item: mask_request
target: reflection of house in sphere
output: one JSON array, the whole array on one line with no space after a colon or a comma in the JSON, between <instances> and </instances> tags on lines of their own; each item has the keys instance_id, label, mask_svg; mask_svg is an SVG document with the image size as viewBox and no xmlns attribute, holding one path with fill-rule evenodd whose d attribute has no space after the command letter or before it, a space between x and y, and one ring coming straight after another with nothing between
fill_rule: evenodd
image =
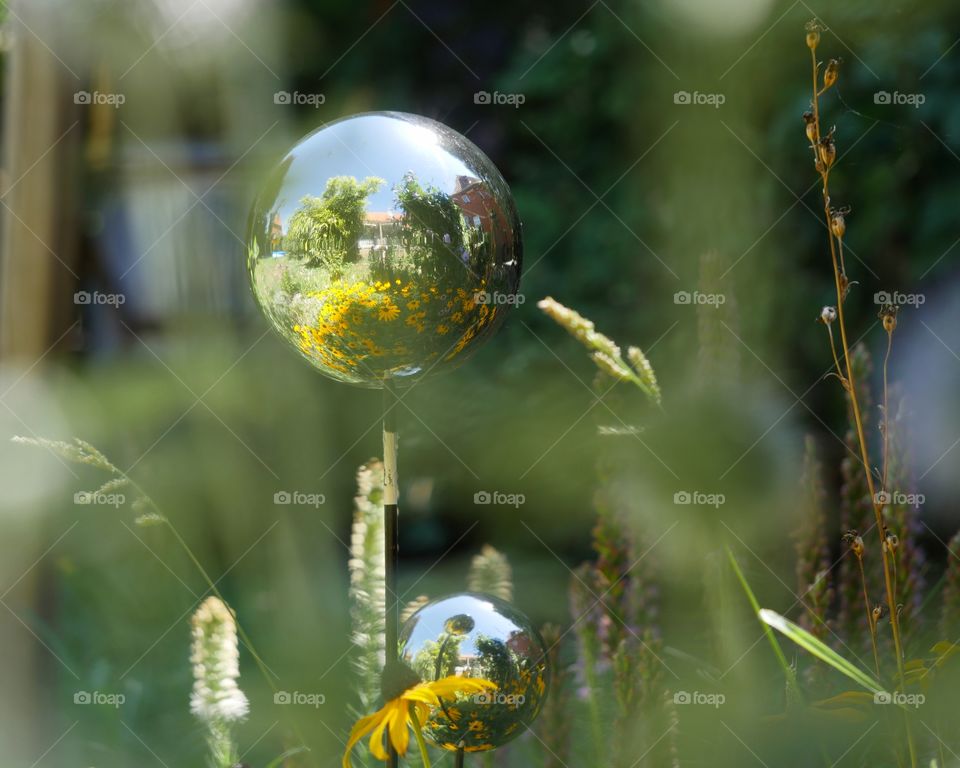
<instances>
[{"instance_id":1,"label":"reflection of house in sphere","mask_svg":"<svg viewBox=\"0 0 960 768\"><path fill-rule=\"evenodd\" d=\"M460 208L463 215L469 225L480 228L486 233L492 235L498 228L502 228L509 220L492 190L482 180L460 174L456 180L454 191L451 196L454 203Z\"/></svg>"},{"instance_id":2,"label":"reflection of house in sphere","mask_svg":"<svg viewBox=\"0 0 960 768\"><path fill-rule=\"evenodd\" d=\"M360 257L368 257L373 254L385 254L390 240L394 238L403 220L403 213L371 211L365 213L363 221L363 234L358 244Z\"/></svg>"},{"instance_id":3,"label":"reflection of house in sphere","mask_svg":"<svg viewBox=\"0 0 960 768\"><path fill-rule=\"evenodd\" d=\"M528 656L537 651L536 644L533 638L528 634L521 632L515 632L510 635L506 642L506 646L511 652L520 656Z\"/></svg>"},{"instance_id":4,"label":"reflection of house in sphere","mask_svg":"<svg viewBox=\"0 0 960 768\"><path fill-rule=\"evenodd\" d=\"M284 235L282 221L279 212L274 212L271 219L269 236L271 248L271 253L274 257L285 255L283 240Z\"/></svg>"}]
</instances>

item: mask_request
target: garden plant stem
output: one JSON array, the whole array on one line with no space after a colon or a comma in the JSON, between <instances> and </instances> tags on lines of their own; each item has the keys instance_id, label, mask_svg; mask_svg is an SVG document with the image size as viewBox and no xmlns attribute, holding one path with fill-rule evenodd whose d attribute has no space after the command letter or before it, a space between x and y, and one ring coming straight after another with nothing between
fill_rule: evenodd
<instances>
[{"instance_id":1,"label":"garden plant stem","mask_svg":"<svg viewBox=\"0 0 960 768\"><path fill-rule=\"evenodd\" d=\"M888 331L888 343L883 365L883 463L881 485L883 491L887 491L887 483L889 459L889 425L888 402L888 372L889 360L892 348L892 332Z\"/></svg>"},{"instance_id":2,"label":"garden plant stem","mask_svg":"<svg viewBox=\"0 0 960 768\"><path fill-rule=\"evenodd\" d=\"M821 162L822 195L837 297L837 314L846 373L847 385L869 494L874 510L879 535L887 604L894 644L899 682L901 691L905 690L905 679L903 661L903 653L895 594L895 585L892 580L891 569L886 544L886 530L883 520L882 504L878 500L875 489L852 368L844 318L844 283L846 276L841 274L831 223L830 202L828 183L830 167ZM816 159L820 157L819 152L821 134L818 101L818 74L819 70L815 50L811 48L813 79L814 154ZM905 712L906 730L911 766L917 767L917 756L910 724Z\"/></svg>"},{"instance_id":3,"label":"garden plant stem","mask_svg":"<svg viewBox=\"0 0 960 768\"><path fill-rule=\"evenodd\" d=\"M384 480L383 484L385 556L385 662L387 666L397 663L399 624L399 602L397 594L398 538L398 516L397 438L395 408L397 403L396 394L389 383L385 381L383 391L383 454ZM398 756L388 738L388 766L396 768L398 764Z\"/></svg>"},{"instance_id":4,"label":"garden plant stem","mask_svg":"<svg viewBox=\"0 0 960 768\"><path fill-rule=\"evenodd\" d=\"M876 672L879 679L882 675L880 665L877 638L876 623L873 617L873 608L868 593L865 572L862 557L857 556L866 610L867 619L871 636L873 654Z\"/></svg>"}]
</instances>

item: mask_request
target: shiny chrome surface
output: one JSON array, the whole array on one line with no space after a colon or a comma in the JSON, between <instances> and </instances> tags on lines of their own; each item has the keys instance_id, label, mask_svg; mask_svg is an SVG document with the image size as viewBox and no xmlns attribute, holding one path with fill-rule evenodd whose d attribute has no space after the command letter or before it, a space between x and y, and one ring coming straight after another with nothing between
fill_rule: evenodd
<instances>
[{"instance_id":1,"label":"shiny chrome surface","mask_svg":"<svg viewBox=\"0 0 960 768\"><path fill-rule=\"evenodd\" d=\"M400 638L400 659L423 680L434 680L453 675L490 680L498 686L494 692L476 695L463 695L435 711L424 726L424 735L439 747L454 750L462 743L467 752L495 749L522 733L538 714L547 691L548 676L543 641L528 619L511 605L487 595L463 593L434 600L417 611L402 628Z\"/></svg>"},{"instance_id":2,"label":"shiny chrome surface","mask_svg":"<svg viewBox=\"0 0 960 768\"><path fill-rule=\"evenodd\" d=\"M302 139L270 174L251 212L247 268L255 297L273 327L321 372L341 381L371 387L381 387L387 379L399 383L456 366L494 332L517 299L521 267L520 225L509 187L491 161L465 137L434 121L403 112L365 113L333 122Z\"/></svg>"}]
</instances>

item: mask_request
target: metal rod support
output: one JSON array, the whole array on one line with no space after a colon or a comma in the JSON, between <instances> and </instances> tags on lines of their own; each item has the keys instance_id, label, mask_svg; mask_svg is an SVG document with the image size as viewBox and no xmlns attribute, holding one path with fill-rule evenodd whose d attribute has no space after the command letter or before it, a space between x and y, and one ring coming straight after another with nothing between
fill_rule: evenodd
<instances>
[{"instance_id":1,"label":"metal rod support","mask_svg":"<svg viewBox=\"0 0 960 768\"><path fill-rule=\"evenodd\" d=\"M398 499L399 495L397 465L397 452L398 444L395 409L397 404L396 393L387 382L383 391L383 446L384 492L385 584L385 638L386 662L388 666L397 663L399 627L399 603L397 583L397 574L399 554L398 531L399 518ZM399 759L392 745L388 744L388 768L397 768Z\"/></svg>"}]
</instances>

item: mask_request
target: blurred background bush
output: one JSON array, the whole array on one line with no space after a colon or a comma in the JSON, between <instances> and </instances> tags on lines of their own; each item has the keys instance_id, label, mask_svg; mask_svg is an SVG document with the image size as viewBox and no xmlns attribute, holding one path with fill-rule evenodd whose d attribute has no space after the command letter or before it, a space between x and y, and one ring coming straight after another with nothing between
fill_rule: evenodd
<instances>
[{"instance_id":1,"label":"blurred background bush","mask_svg":"<svg viewBox=\"0 0 960 768\"><path fill-rule=\"evenodd\" d=\"M832 185L837 204L849 205L850 327L879 355L885 344L872 296L879 290L921 293L925 304L903 309L891 370L910 396L915 464L931 570L942 569L956 520L960 307L957 298L957 173L960 169L959 8L951 2L811 5L777 0L620 0L490 3L203 0L35 0L3 5L0 319L0 434L88 439L145 487L215 578L283 689L325 693L327 703L314 712L280 708L242 648L242 684L252 703L242 734L247 763L263 766L287 744L298 720L319 765L333 764L350 718L346 552L356 467L379 452L378 396L321 379L270 333L251 300L245 273L246 216L264 172L299 137L328 121L363 110L397 109L431 116L466 134L498 164L513 189L525 229L525 301L496 339L457 373L416 386L401 409L402 583L412 596L462 590L469 558L488 542L511 557L516 603L536 621L569 625L568 571L590 556L598 425L639 424L644 431L616 439L629 469L632 520L649 544L665 608L659 622L666 646L753 681L777 674L720 556L724 539L737 546L765 604L785 609L793 603L791 545L805 431L815 433L829 468L844 456L845 413L822 328L812 322L834 294L814 174L800 119L810 97L803 23L816 14L830 27L821 50L844 59L839 87L825 99L826 124L836 124L841 161ZM74 493L100 484L95 472L4 441L0 446L1 743L7 765L199 765L204 748L189 716L188 618L207 588L164 528L136 528L129 510L74 504ZM590 361L535 305L546 294L576 308L618 342L644 348L664 389L663 411L595 399ZM77 691L124 693L120 709L74 704ZM720 509L673 504L681 491L725 494ZM483 490L525 495L520 509L473 503ZM273 503L284 490L325 495L317 508ZM522 105L482 103L479 92L522 95ZM922 94L922 105L883 103L882 93ZM720 306L683 303L693 291L723 296Z\"/></svg>"}]
</instances>

